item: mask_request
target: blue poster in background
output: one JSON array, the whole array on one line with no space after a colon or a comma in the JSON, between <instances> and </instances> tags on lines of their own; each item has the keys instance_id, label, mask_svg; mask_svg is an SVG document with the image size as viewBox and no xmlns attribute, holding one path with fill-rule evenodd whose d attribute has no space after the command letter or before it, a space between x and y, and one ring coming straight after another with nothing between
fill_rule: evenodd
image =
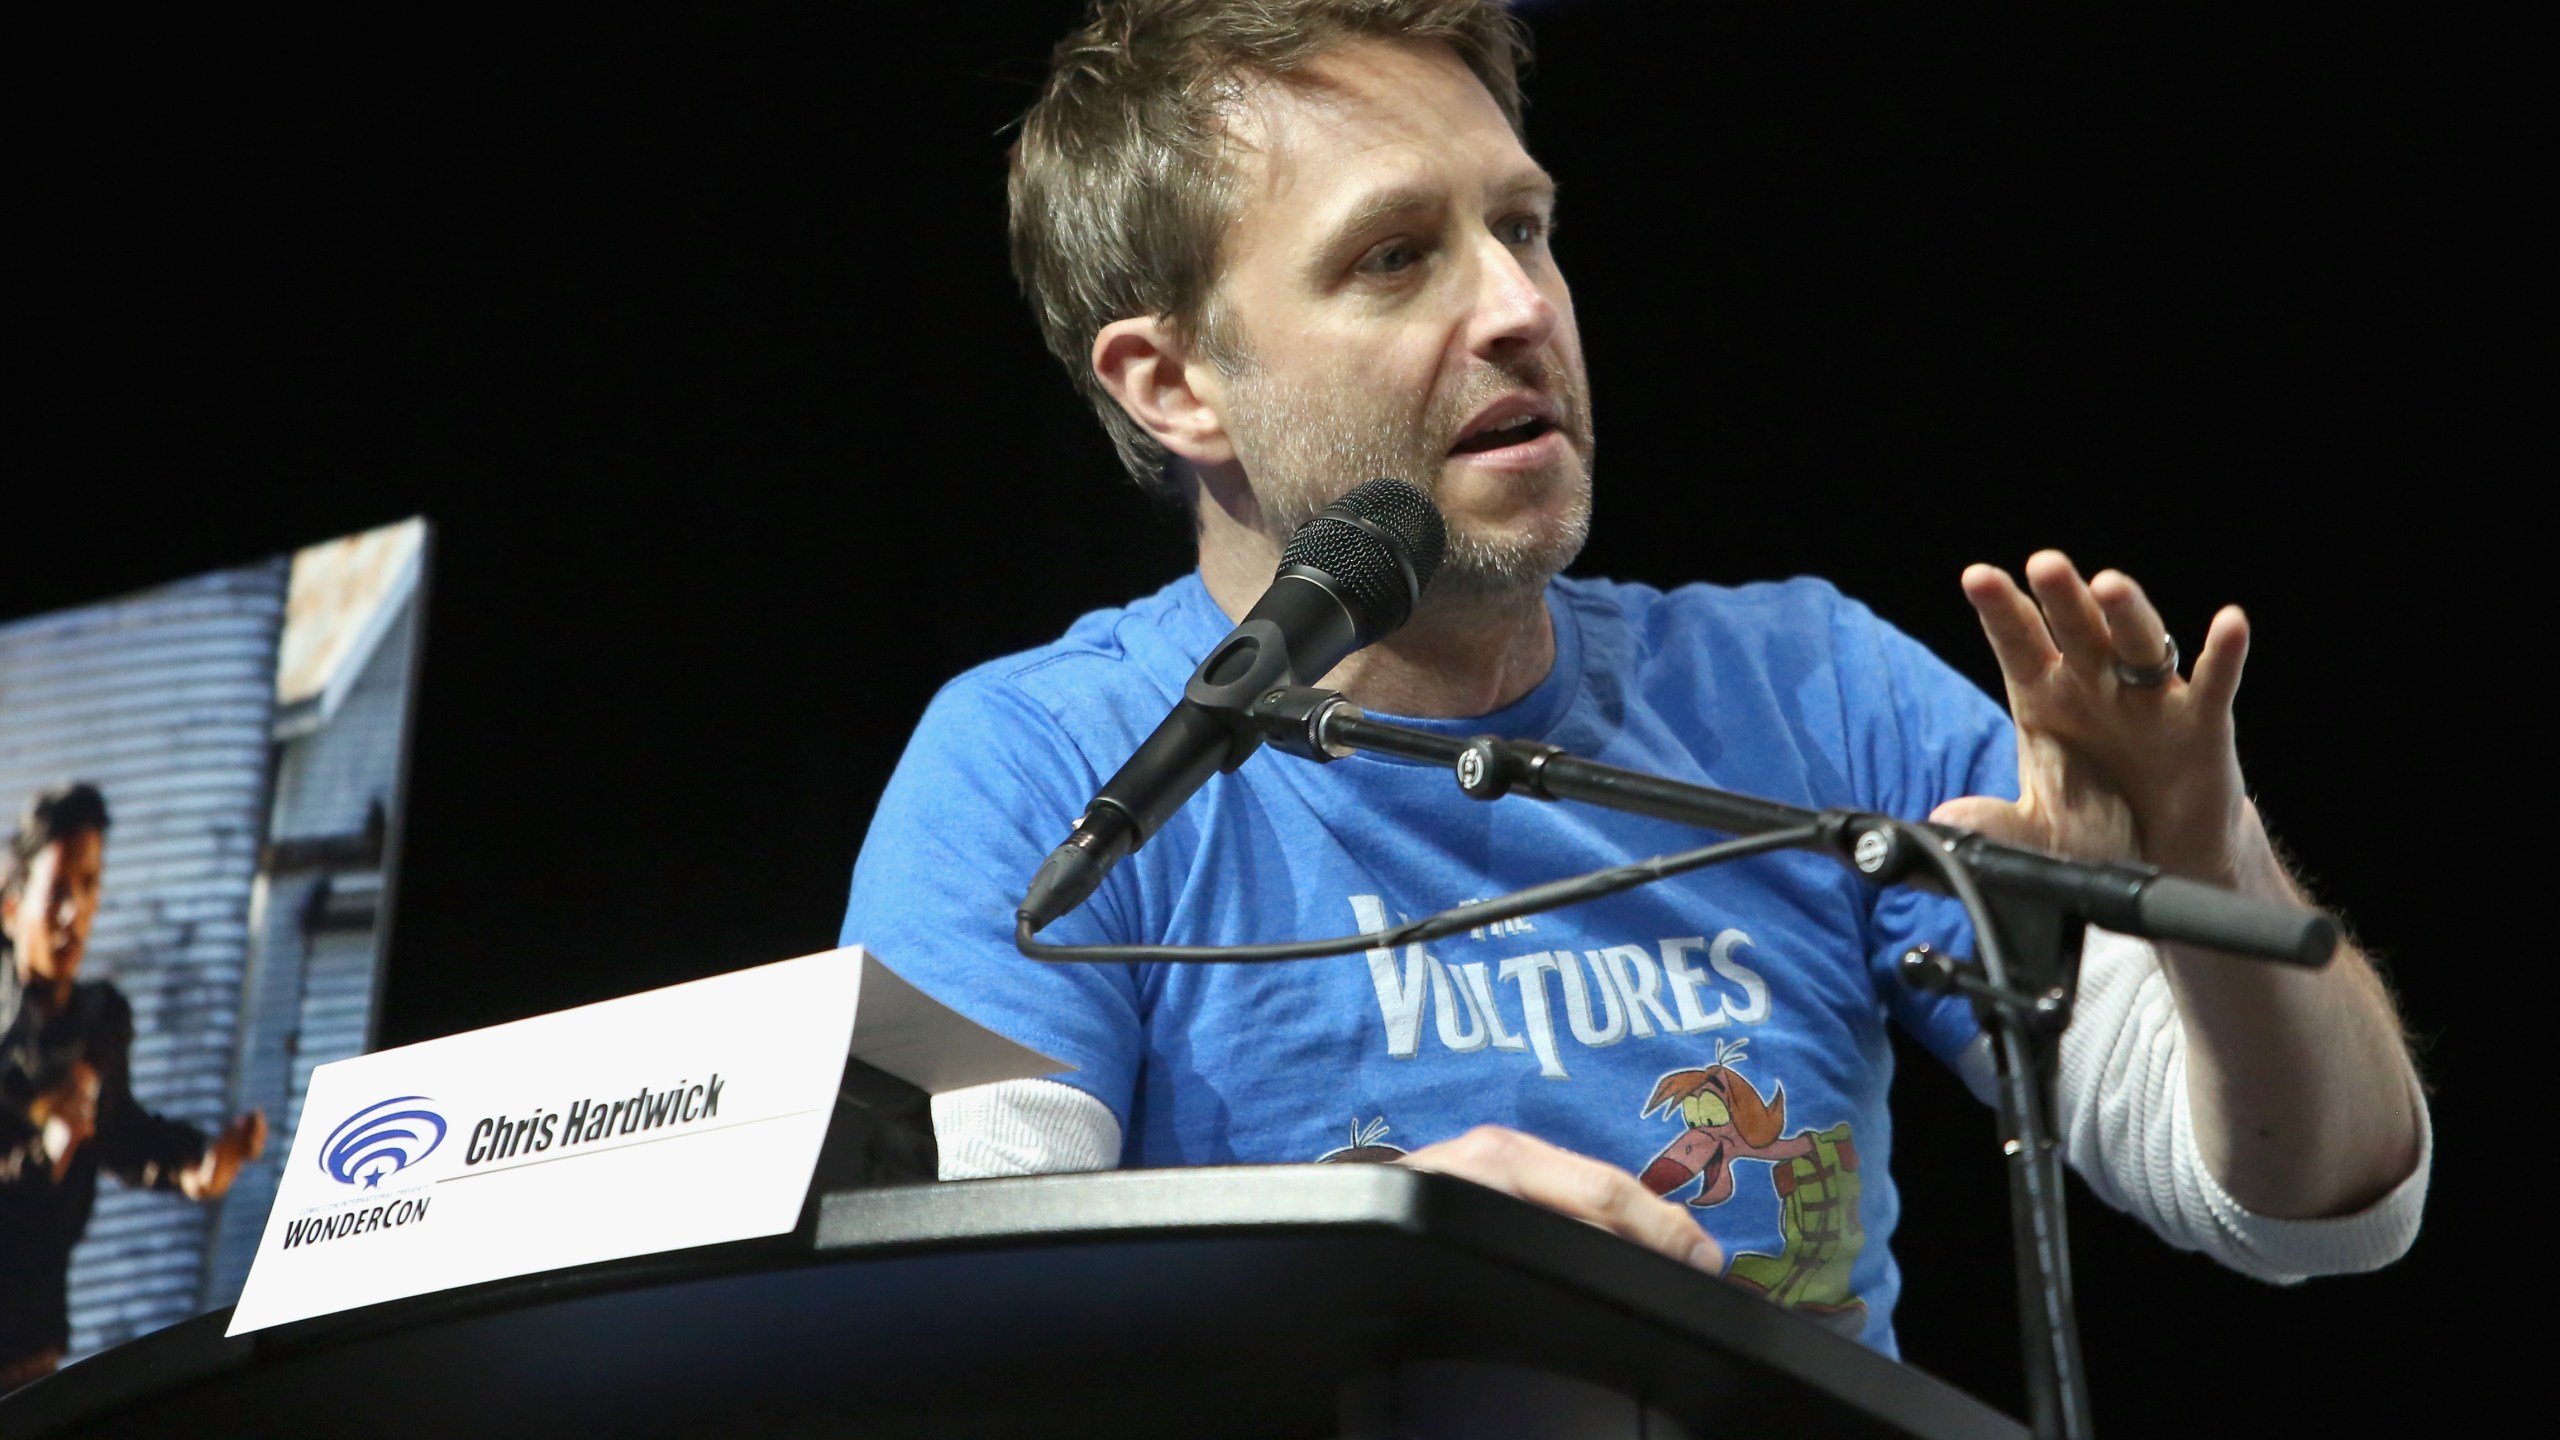
<instances>
[{"instance_id":1,"label":"blue poster in background","mask_svg":"<svg viewBox=\"0 0 2560 1440\"><path fill-rule=\"evenodd\" d=\"M267 1216L283 1147L314 1066L368 1049L386 924L428 527L415 519L133 595L0 624L0 978L0 1388L234 1299Z\"/></svg>"}]
</instances>

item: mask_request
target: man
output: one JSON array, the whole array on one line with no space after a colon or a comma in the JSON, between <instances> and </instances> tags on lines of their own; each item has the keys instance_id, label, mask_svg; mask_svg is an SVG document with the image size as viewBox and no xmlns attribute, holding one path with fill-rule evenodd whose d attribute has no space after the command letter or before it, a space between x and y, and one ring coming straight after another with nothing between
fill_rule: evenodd
<instances>
[{"instance_id":1,"label":"man","mask_svg":"<svg viewBox=\"0 0 2560 1440\"><path fill-rule=\"evenodd\" d=\"M242 1163L262 1153L267 1128L261 1112L244 1113L209 1143L193 1126L150 1113L136 1101L131 1086L132 1009L111 982L77 979L98 907L109 815L98 788L77 782L35 795L0 861L0 931L7 953L0 962L0 1392L52 1372L69 1341L67 1274L73 1248L85 1230L102 1168L133 1186L173 1190L197 1202L221 1197Z\"/></svg>"},{"instance_id":2,"label":"man","mask_svg":"<svg viewBox=\"0 0 2560 1440\"><path fill-rule=\"evenodd\" d=\"M1520 144L1515 30L1494 0L1109 0L1063 45L1012 156L1015 267L1051 345L1098 409L1135 477L1191 504L1200 569L1128 608L1085 617L1061 642L969 672L939 694L886 792L855 875L844 932L959 1009L1079 1068L937 1101L945 1174L1324 1158L1392 1154L1545 1204L1727 1277L1892 1354L1887 1017L1986 1089L1987 1047L1963 1003L1908 993L1892 964L1911 943L1968 944L1957 908L1911 891L1872 894L1824 859L1774 855L1431 946L1280 966L1038 966L1012 955L1007 927L1024 884L1084 801L1170 707L1195 661L1267 587L1285 536L1358 481L1393 474L1429 488L1451 525L1451 556L1408 626L1327 677L1365 708L1447 731L1535 737L1596 759L1798 803L1924 816L2090 859L2127 859L2301 905L2241 785L2230 720L2249 628L2236 608L2217 615L2188 676L2138 585L2041 552L2018 583L1989 565L1961 577L2006 675L2011 718L1920 648L1820 582L1671 591L1565 577L1591 513L1592 410L1571 296L1549 247L1556 187ZM2428 1167L2426 1115L2388 995L2360 953L2312 974L2094 935L2061 1081L2067 1152L2100 1191L2175 1241L2272 1280L2385 1263L2414 1236ZM1699 841L1677 827L1574 807L1468 801L1442 773L1363 755L1323 768L1266 755L1213 782L1046 939L1214 944L1345 932Z\"/></svg>"}]
</instances>

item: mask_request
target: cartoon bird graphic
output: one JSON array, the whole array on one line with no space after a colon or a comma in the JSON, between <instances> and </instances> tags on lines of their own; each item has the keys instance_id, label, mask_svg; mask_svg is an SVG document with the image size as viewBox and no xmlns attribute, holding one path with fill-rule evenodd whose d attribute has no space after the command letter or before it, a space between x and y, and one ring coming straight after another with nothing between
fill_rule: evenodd
<instances>
[{"instance_id":1,"label":"cartoon bird graphic","mask_svg":"<svg viewBox=\"0 0 2560 1440\"><path fill-rule=\"evenodd\" d=\"M1695 1180L1701 1183L1688 1205L1701 1209L1721 1204L1735 1193L1733 1162L1748 1158L1772 1163L1771 1184L1779 1201L1777 1252L1737 1252L1727 1261L1726 1280L1756 1290L1842 1334L1862 1334L1868 1307L1852 1288L1855 1263L1863 1247L1859 1159L1848 1123L1786 1136L1785 1093L1778 1085L1766 1101L1739 1069L1746 1041L1719 1042L1711 1065L1668 1072L1659 1079L1641 1114L1677 1116L1686 1128L1647 1165L1639 1178L1652 1193L1667 1196Z\"/></svg>"},{"instance_id":2,"label":"cartoon bird graphic","mask_svg":"<svg viewBox=\"0 0 2560 1440\"><path fill-rule=\"evenodd\" d=\"M1784 1085L1775 1088L1772 1098L1765 1101L1751 1081L1734 1068L1742 1059L1747 1040L1719 1041L1711 1065L1672 1071L1661 1077L1640 1114L1678 1116L1688 1127L1647 1165L1639 1177L1652 1193L1667 1196L1695 1179L1703 1182L1687 1203L1696 1208L1713 1207L1731 1196L1734 1182L1730 1161L1742 1158L1776 1159L1785 1123Z\"/></svg>"},{"instance_id":3,"label":"cartoon bird graphic","mask_svg":"<svg viewBox=\"0 0 2560 1440\"><path fill-rule=\"evenodd\" d=\"M1354 1120L1350 1126L1347 1146L1335 1149L1319 1157L1318 1163L1391 1162L1405 1157L1408 1152L1400 1147L1382 1142L1390 1127L1381 1115L1365 1123Z\"/></svg>"}]
</instances>

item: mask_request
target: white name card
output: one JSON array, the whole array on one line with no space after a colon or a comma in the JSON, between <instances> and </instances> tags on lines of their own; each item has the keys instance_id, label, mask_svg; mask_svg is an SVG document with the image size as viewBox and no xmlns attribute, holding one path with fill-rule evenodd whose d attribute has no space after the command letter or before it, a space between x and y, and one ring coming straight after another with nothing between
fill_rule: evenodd
<instances>
[{"instance_id":1,"label":"white name card","mask_svg":"<svg viewBox=\"0 0 2560 1440\"><path fill-rule=\"evenodd\" d=\"M925 996L858 947L773 964L319 1066L314 1072L267 1226L228 1329L229 1335L435 1290L611 1259L781 1233L795 1225L831 1115L847 1052L931 1092L1068 1068L986 1030Z\"/></svg>"}]
</instances>

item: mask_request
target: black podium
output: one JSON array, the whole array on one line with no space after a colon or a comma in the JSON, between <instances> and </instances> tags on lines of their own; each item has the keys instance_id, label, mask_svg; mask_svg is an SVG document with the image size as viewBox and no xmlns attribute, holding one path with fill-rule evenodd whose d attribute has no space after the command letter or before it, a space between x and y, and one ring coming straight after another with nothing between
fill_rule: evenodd
<instances>
[{"instance_id":1,"label":"black podium","mask_svg":"<svg viewBox=\"0 0 2560 1440\"><path fill-rule=\"evenodd\" d=\"M206 1315L92 1358L0 1401L0 1435L199 1440L233 1437L673 1436L1336 1437L1899 1436L2017 1440L2023 1427L1969 1397L1771 1305L1605 1234L1467 1183L1392 1166L1358 1164L1120 1172L893 1188L824 1195L796 1235L482 1285L224 1339L227 1312Z\"/></svg>"}]
</instances>

